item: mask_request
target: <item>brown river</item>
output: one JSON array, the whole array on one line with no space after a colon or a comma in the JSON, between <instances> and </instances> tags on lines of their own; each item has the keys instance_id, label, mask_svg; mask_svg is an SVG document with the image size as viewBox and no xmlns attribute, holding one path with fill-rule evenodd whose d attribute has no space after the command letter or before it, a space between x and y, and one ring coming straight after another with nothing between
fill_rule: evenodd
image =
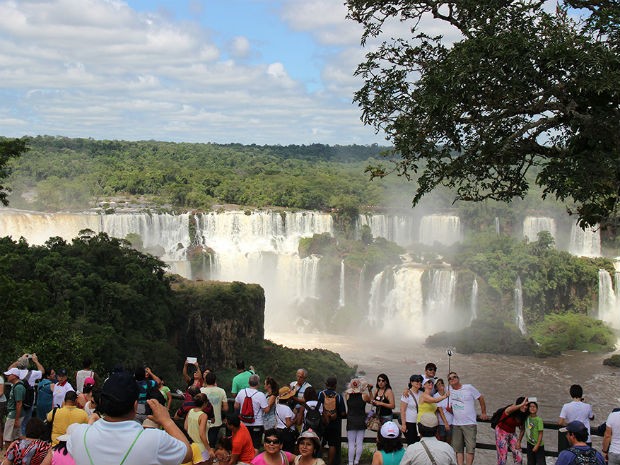
<instances>
[{"instance_id":1,"label":"brown river","mask_svg":"<svg viewBox=\"0 0 620 465\"><path fill-rule=\"evenodd\" d=\"M277 343L296 348L324 348L338 353L349 365L357 365L359 373L364 374L367 380L374 383L378 374L382 372L387 374L396 393L402 392L411 374L422 373L427 362L435 362L438 367L437 376L447 381L448 368L458 373L462 383L472 383L485 397L489 417L497 408L512 402L519 396L537 397L539 405L539 414L546 422L556 422L563 404L571 400L568 391L571 384L580 384L584 390L585 401L592 405L595 416L592 426L596 426L603 422L614 407L620 406L620 369L603 365L602 361L611 355L576 352L569 352L558 357L542 358L480 354L467 355L456 352L449 358L446 350L426 348L422 342L398 340L386 341L384 337L358 339L354 337L316 334L268 333L265 337ZM488 423L480 423L478 429L478 442L494 442L492 429ZM475 464L491 465L496 463L494 451L478 451ZM544 438L547 449L557 450L557 431L546 430ZM593 445L600 448L601 438L594 436ZM339 388L343 389L345 381L339 379ZM555 459L548 457L547 462L554 463Z\"/></svg>"}]
</instances>

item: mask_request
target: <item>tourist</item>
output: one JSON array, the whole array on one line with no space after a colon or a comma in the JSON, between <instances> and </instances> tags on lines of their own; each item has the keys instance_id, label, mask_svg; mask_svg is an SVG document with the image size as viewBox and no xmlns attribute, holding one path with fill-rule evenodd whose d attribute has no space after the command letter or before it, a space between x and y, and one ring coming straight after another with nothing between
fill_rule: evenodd
<instances>
[{"instance_id":1,"label":"tourist","mask_svg":"<svg viewBox=\"0 0 620 465\"><path fill-rule=\"evenodd\" d=\"M437 402L438 414L438 421L439 423L437 431L437 439L441 441L451 443L453 416L448 410L449 397ZM435 385L436 392L435 397L441 397L447 392L443 378L438 378ZM443 414L443 418L439 412L440 408Z\"/></svg>"},{"instance_id":2,"label":"tourist","mask_svg":"<svg viewBox=\"0 0 620 465\"><path fill-rule=\"evenodd\" d=\"M538 405L535 401L530 401L528 407L529 415L526 420L524 429L526 438L526 446L528 465L545 465L545 452L543 440L544 422L538 415ZM519 442L521 442L520 437Z\"/></svg>"},{"instance_id":3,"label":"tourist","mask_svg":"<svg viewBox=\"0 0 620 465\"><path fill-rule=\"evenodd\" d=\"M210 444L216 444L223 424L223 413L227 413L229 408L226 393L223 389L217 386L217 379L215 373L211 371L205 373L204 378L204 386L199 390L206 395L213 409L214 418L208 430L208 438Z\"/></svg>"},{"instance_id":4,"label":"tourist","mask_svg":"<svg viewBox=\"0 0 620 465\"><path fill-rule=\"evenodd\" d=\"M433 396L434 389L433 379L429 378L423 382L423 390L418 399L418 413L416 421L418 423L423 413L430 413L434 415L439 414L442 418L444 425L447 421L442 410L438 408L437 404L443 400L447 400L449 396L447 392L437 398Z\"/></svg>"},{"instance_id":5,"label":"tourist","mask_svg":"<svg viewBox=\"0 0 620 465\"><path fill-rule=\"evenodd\" d=\"M426 364L425 368L425 372L423 378L423 387L427 380L432 380L434 388L432 393L433 395L437 393L436 387L435 386L438 378L436 377L437 367L435 363L430 362Z\"/></svg>"},{"instance_id":6,"label":"tourist","mask_svg":"<svg viewBox=\"0 0 620 465\"><path fill-rule=\"evenodd\" d=\"M377 451L374 452L371 465L399 465L405 453L401 438L401 431L396 423L392 421L387 421L382 425L380 430L377 435Z\"/></svg>"},{"instance_id":7,"label":"tourist","mask_svg":"<svg viewBox=\"0 0 620 465\"><path fill-rule=\"evenodd\" d=\"M421 394L420 388L422 384L423 378L421 375L411 375L408 386L407 396L403 395L400 402L400 415L401 431L404 433L405 441L409 446L419 440L416 426L418 413L419 398Z\"/></svg>"},{"instance_id":8,"label":"tourist","mask_svg":"<svg viewBox=\"0 0 620 465\"><path fill-rule=\"evenodd\" d=\"M265 393L267 399L268 409L267 413L264 414L263 419L263 423L265 430L272 429L276 427L276 410L275 405L276 405L279 388L277 383L271 376L267 376L264 383Z\"/></svg>"},{"instance_id":9,"label":"tourist","mask_svg":"<svg viewBox=\"0 0 620 465\"><path fill-rule=\"evenodd\" d=\"M65 395L65 397L62 408L57 408L48 413L47 419L48 423L52 423L51 442L53 447L58 444L58 437L65 434L69 426L76 423L88 423L88 417L87 413L76 405L77 395L76 391L68 391Z\"/></svg>"},{"instance_id":10,"label":"tourist","mask_svg":"<svg viewBox=\"0 0 620 465\"><path fill-rule=\"evenodd\" d=\"M439 424L437 416L431 413L425 413L420 418L418 425L419 433L421 437L417 443L408 446L400 463L402 465L456 465L456 456L454 451L450 445L444 442L440 441L436 438Z\"/></svg>"},{"instance_id":11,"label":"tourist","mask_svg":"<svg viewBox=\"0 0 620 465\"><path fill-rule=\"evenodd\" d=\"M51 385L56 382L56 374L53 368L47 368L44 372L43 378L39 380L37 387L36 406L36 411L37 417L44 422L48 414L53 408L53 394L51 389Z\"/></svg>"},{"instance_id":12,"label":"tourist","mask_svg":"<svg viewBox=\"0 0 620 465\"><path fill-rule=\"evenodd\" d=\"M83 358L82 367L76 374L76 390L79 394L83 392L86 379L88 378L93 380L93 385L96 376L95 372L91 369L92 361L89 357Z\"/></svg>"},{"instance_id":13,"label":"tourist","mask_svg":"<svg viewBox=\"0 0 620 465\"><path fill-rule=\"evenodd\" d=\"M309 429L313 430L318 436L322 438L323 431L322 408L318 401L318 395L314 387L310 386L304 390L304 403L297 415L298 421L301 426L302 431L305 431Z\"/></svg>"},{"instance_id":14,"label":"tourist","mask_svg":"<svg viewBox=\"0 0 620 465\"><path fill-rule=\"evenodd\" d=\"M289 386L284 386L279 389L278 402L275 407L276 421L276 429L278 430L283 443L283 450L293 453L295 445L297 429L295 427L295 416L288 404L294 393Z\"/></svg>"},{"instance_id":15,"label":"tourist","mask_svg":"<svg viewBox=\"0 0 620 465\"><path fill-rule=\"evenodd\" d=\"M559 416L558 425L564 426L573 421L579 421L583 423L588 430L588 435L586 443L591 446L591 437L589 433L590 425L590 420L594 420L594 416L591 405L583 401L583 390L581 386L576 384L570 385L569 393L572 399L572 401L563 405Z\"/></svg>"},{"instance_id":16,"label":"tourist","mask_svg":"<svg viewBox=\"0 0 620 465\"><path fill-rule=\"evenodd\" d=\"M42 421L35 416L27 424L25 438L16 440L10 444L6 452L2 465L41 465L47 454L50 447L49 443L41 439L45 432L45 427Z\"/></svg>"},{"instance_id":17,"label":"tourist","mask_svg":"<svg viewBox=\"0 0 620 465\"><path fill-rule=\"evenodd\" d=\"M394 393L390 384L389 379L386 374L382 373L378 375L376 382L376 392L369 392L370 396L370 403L376 408L377 414L380 418L382 423L393 419L393 410L395 407L395 398Z\"/></svg>"},{"instance_id":18,"label":"tourist","mask_svg":"<svg viewBox=\"0 0 620 465\"><path fill-rule=\"evenodd\" d=\"M110 376L103 385L99 407L103 417L90 425L79 424L71 427L66 447L78 465L91 465L95 463L109 463L129 465L139 465L147 463L151 465L177 465L193 459L191 447L184 434L170 417L168 410L155 399L148 399L147 403L153 413L148 417L164 429L144 428L135 420L136 412L135 407L139 394L139 388L133 376L129 373L117 373Z\"/></svg>"},{"instance_id":19,"label":"tourist","mask_svg":"<svg viewBox=\"0 0 620 465\"><path fill-rule=\"evenodd\" d=\"M232 441L230 437L223 436L225 437L220 438L215 448L214 454L214 458L213 463L217 463L220 465L230 465L230 462L232 454Z\"/></svg>"},{"instance_id":20,"label":"tourist","mask_svg":"<svg viewBox=\"0 0 620 465\"><path fill-rule=\"evenodd\" d=\"M9 368L16 368L20 370L19 378L33 390L36 388L36 382L42 378L45 370L39 361L36 353L31 354L23 354L19 359L9 366ZM35 403L35 399L31 399L31 404L26 396L22 404L21 434L24 435L26 426L33 414ZM31 369L30 365L31 361L36 367L36 369Z\"/></svg>"},{"instance_id":21,"label":"tourist","mask_svg":"<svg viewBox=\"0 0 620 465\"><path fill-rule=\"evenodd\" d=\"M4 378L2 374L0 374L0 431L4 431L4 420L6 415L7 405L7 398L5 394L5 382Z\"/></svg>"},{"instance_id":22,"label":"tourist","mask_svg":"<svg viewBox=\"0 0 620 465\"><path fill-rule=\"evenodd\" d=\"M160 382L159 377L155 375L149 367L137 367L134 374L136 383L138 387L139 392L136 410L136 421L142 424L147 418L147 400L153 397L154 391L158 391L158 386Z\"/></svg>"},{"instance_id":23,"label":"tourist","mask_svg":"<svg viewBox=\"0 0 620 465\"><path fill-rule=\"evenodd\" d=\"M293 400L295 404L292 408L296 414L299 412L300 408L304 403L304 396L305 390L312 386L308 381L307 383L308 371L303 368L299 368L296 372L296 380L289 384L290 388L294 391Z\"/></svg>"},{"instance_id":24,"label":"tourist","mask_svg":"<svg viewBox=\"0 0 620 465\"><path fill-rule=\"evenodd\" d=\"M21 431L21 422L25 414L25 410L23 407L23 403L26 393L26 389L24 385L20 380L20 370L14 367L3 373L8 382L12 385L7 402L7 416L3 433L4 444L5 448L11 442L19 438Z\"/></svg>"},{"instance_id":25,"label":"tourist","mask_svg":"<svg viewBox=\"0 0 620 465\"><path fill-rule=\"evenodd\" d=\"M589 435L588 428L580 421L576 420L569 423L558 431L562 433L566 433L566 437L570 447L561 451L556 461L556 465L589 464L594 465L605 465L605 459L602 454L594 449L586 443Z\"/></svg>"},{"instance_id":26,"label":"tourist","mask_svg":"<svg viewBox=\"0 0 620 465\"><path fill-rule=\"evenodd\" d=\"M321 441L317 434L311 430L302 432L297 441L297 443L299 454L294 461L294 465L325 465L325 462L320 458L321 452Z\"/></svg>"},{"instance_id":27,"label":"tourist","mask_svg":"<svg viewBox=\"0 0 620 465\"><path fill-rule=\"evenodd\" d=\"M158 387L159 391L165 400L166 402L166 407L169 411L172 403L172 395L170 387L168 387L162 377L159 381L157 388Z\"/></svg>"},{"instance_id":28,"label":"tourist","mask_svg":"<svg viewBox=\"0 0 620 465\"><path fill-rule=\"evenodd\" d=\"M367 384L364 379L357 378L353 378L348 385L344 395L347 407L347 420L346 425L348 448L348 465L358 465L360 461L363 450L363 441L365 434L366 427L365 423L366 417L365 407L370 398L371 387L369 384L369 395L363 392Z\"/></svg>"},{"instance_id":29,"label":"tourist","mask_svg":"<svg viewBox=\"0 0 620 465\"><path fill-rule=\"evenodd\" d=\"M278 465L289 464L295 459L295 455L282 449L282 440L278 432L274 427L269 429L265 430L264 445L264 452L256 456L251 462L252 465Z\"/></svg>"},{"instance_id":30,"label":"tourist","mask_svg":"<svg viewBox=\"0 0 620 465\"><path fill-rule=\"evenodd\" d=\"M252 366L249 370L245 370L245 365L243 360L241 360L236 362L236 366L238 374L233 378L232 383L231 392L233 396L236 396L241 390L249 387L249 378L255 373Z\"/></svg>"},{"instance_id":31,"label":"tourist","mask_svg":"<svg viewBox=\"0 0 620 465\"><path fill-rule=\"evenodd\" d=\"M608 417L606 421L606 427L603 440L602 451L609 465L620 465L620 412L616 408Z\"/></svg>"},{"instance_id":32,"label":"tourist","mask_svg":"<svg viewBox=\"0 0 620 465\"><path fill-rule=\"evenodd\" d=\"M183 394L183 402L177 410L174 415L173 419L176 421L180 420L184 420L187 414L195 405L194 401L194 397L201 392L199 388L192 384L187 389Z\"/></svg>"},{"instance_id":33,"label":"tourist","mask_svg":"<svg viewBox=\"0 0 620 465\"><path fill-rule=\"evenodd\" d=\"M49 450L47 455L41 465L76 465L75 460L69 452L67 446L68 434L64 434L58 438L58 443Z\"/></svg>"},{"instance_id":34,"label":"tourist","mask_svg":"<svg viewBox=\"0 0 620 465\"><path fill-rule=\"evenodd\" d=\"M184 362L182 373L185 382L187 386L193 385L200 389L203 385L203 380L201 371L197 360L192 363L193 368L191 377L188 372L188 368L190 364L187 358Z\"/></svg>"},{"instance_id":35,"label":"tourist","mask_svg":"<svg viewBox=\"0 0 620 465\"><path fill-rule=\"evenodd\" d=\"M235 465L238 463L250 464L256 453L252 438L248 429L240 420L238 415L233 413L226 416L226 427L231 431L232 441L231 457L230 458L229 465Z\"/></svg>"},{"instance_id":36,"label":"tourist","mask_svg":"<svg viewBox=\"0 0 620 465\"><path fill-rule=\"evenodd\" d=\"M208 415L202 410L208 401L207 397L204 393L199 393L194 398L195 407L190 410L186 416L184 424L185 430L194 443L198 444L202 460L200 461L207 461L212 454L213 450L210 445L207 435L208 423Z\"/></svg>"},{"instance_id":37,"label":"tourist","mask_svg":"<svg viewBox=\"0 0 620 465\"><path fill-rule=\"evenodd\" d=\"M336 392L337 384L337 377L331 376L326 379L325 384L326 388L318 394L318 402L320 406L324 424L323 432L329 448L328 455L328 465L335 465L337 462L337 454L339 454L341 445L342 419L346 417L346 407L342 395Z\"/></svg>"},{"instance_id":38,"label":"tourist","mask_svg":"<svg viewBox=\"0 0 620 465\"><path fill-rule=\"evenodd\" d=\"M61 407L67 392L74 391L73 387L68 380L68 374L66 369L61 368L56 371L57 382L52 384L50 387L52 391L53 395L53 407Z\"/></svg>"},{"instance_id":39,"label":"tourist","mask_svg":"<svg viewBox=\"0 0 620 465\"><path fill-rule=\"evenodd\" d=\"M455 450L457 458L458 465L463 465L464 461L468 465L472 465L475 457L475 451L477 432L477 423L475 401L478 400L481 409L481 413L480 417L483 421L488 419L484 397L480 393L472 384L461 384L459 376L454 372L450 372L448 377L449 385L449 399L448 408L453 414L452 441L452 446Z\"/></svg>"},{"instance_id":40,"label":"tourist","mask_svg":"<svg viewBox=\"0 0 620 465\"><path fill-rule=\"evenodd\" d=\"M84 409L85 405L92 399L92 390L95 384L95 380L91 377L86 377L82 382L82 388L80 391L76 391L78 394L76 404L79 408Z\"/></svg>"},{"instance_id":41,"label":"tourist","mask_svg":"<svg viewBox=\"0 0 620 465\"><path fill-rule=\"evenodd\" d=\"M261 448L261 443L264 430L263 416L269 409L265 394L258 390L260 379L258 375L254 374L249 377L249 387L241 390L235 398L235 410L240 412L239 416L241 420L250 432L254 446L257 450ZM243 412L243 405L246 397L251 398L253 413L252 417L244 421Z\"/></svg>"},{"instance_id":42,"label":"tourist","mask_svg":"<svg viewBox=\"0 0 620 465\"><path fill-rule=\"evenodd\" d=\"M521 441L524 431L523 427L528 416L528 399L525 397L518 397L514 404L505 408L495 428L495 433L497 457L498 465L505 465L507 461L508 451L512 453L515 464L522 464ZM516 436L516 428L520 427L520 434Z\"/></svg>"}]
</instances>

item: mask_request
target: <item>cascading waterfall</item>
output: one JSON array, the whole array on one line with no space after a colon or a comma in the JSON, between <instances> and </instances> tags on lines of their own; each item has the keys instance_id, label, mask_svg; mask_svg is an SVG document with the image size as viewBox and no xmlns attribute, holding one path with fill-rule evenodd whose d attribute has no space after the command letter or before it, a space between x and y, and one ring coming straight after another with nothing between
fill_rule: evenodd
<instances>
[{"instance_id":1,"label":"cascading waterfall","mask_svg":"<svg viewBox=\"0 0 620 465\"><path fill-rule=\"evenodd\" d=\"M341 260L340 269L339 295L339 300L338 304L339 308L343 308L345 305L345 267L344 260Z\"/></svg>"},{"instance_id":2,"label":"cascading waterfall","mask_svg":"<svg viewBox=\"0 0 620 465\"><path fill-rule=\"evenodd\" d=\"M414 221L412 215L392 215L369 214L365 215L359 215L357 229L359 234L363 225L367 225L370 229L373 237L382 237L388 240L395 242L400 245L405 246L412 244L415 240Z\"/></svg>"},{"instance_id":3,"label":"cascading waterfall","mask_svg":"<svg viewBox=\"0 0 620 465\"><path fill-rule=\"evenodd\" d=\"M475 277L472 284L471 296L470 301L470 319L469 324L472 325L473 321L477 319L478 297L478 285L477 280Z\"/></svg>"},{"instance_id":4,"label":"cascading waterfall","mask_svg":"<svg viewBox=\"0 0 620 465\"><path fill-rule=\"evenodd\" d=\"M538 232L547 231L557 240L556 224L554 219L549 217L539 217L527 216L523 222L523 237L528 239L530 242L534 242L538 240Z\"/></svg>"},{"instance_id":5,"label":"cascading waterfall","mask_svg":"<svg viewBox=\"0 0 620 465\"><path fill-rule=\"evenodd\" d=\"M518 275L515 283L514 296L515 319L515 323L522 335L527 335L527 330L523 315L523 301L522 284L519 276Z\"/></svg>"},{"instance_id":6,"label":"cascading waterfall","mask_svg":"<svg viewBox=\"0 0 620 465\"><path fill-rule=\"evenodd\" d=\"M446 330L451 324L454 319L454 305L456 285L456 272L448 269L434 269L430 271L430 288L425 303L425 316L424 320L427 333L431 334L442 330Z\"/></svg>"},{"instance_id":7,"label":"cascading waterfall","mask_svg":"<svg viewBox=\"0 0 620 465\"><path fill-rule=\"evenodd\" d=\"M601 243L599 227L587 227L583 229L576 224L573 224L571 230L569 249L568 251L573 255L589 257L597 257L601 255Z\"/></svg>"},{"instance_id":8,"label":"cascading waterfall","mask_svg":"<svg viewBox=\"0 0 620 465\"><path fill-rule=\"evenodd\" d=\"M448 246L461 241L462 235L460 217L453 215L443 215L435 214L424 216L421 221L419 235L419 242L428 245L432 245L436 242Z\"/></svg>"},{"instance_id":9,"label":"cascading waterfall","mask_svg":"<svg viewBox=\"0 0 620 465\"><path fill-rule=\"evenodd\" d=\"M599 269L599 287L598 310L598 318L607 323L612 327L616 329L620 329L620 292L619 287L620 281L620 277L618 272L615 273L616 289L614 290L611 276L607 270Z\"/></svg>"},{"instance_id":10,"label":"cascading waterfall","mask_svg":"<svg viewBox=\"0 0 620 465\"><path fill-rule=\"evenodd\" d=\"M500 235L500 224L499 217L495 217L494 222L495 227L495 231L497 235Z\"/></svg>"}]
</instances>

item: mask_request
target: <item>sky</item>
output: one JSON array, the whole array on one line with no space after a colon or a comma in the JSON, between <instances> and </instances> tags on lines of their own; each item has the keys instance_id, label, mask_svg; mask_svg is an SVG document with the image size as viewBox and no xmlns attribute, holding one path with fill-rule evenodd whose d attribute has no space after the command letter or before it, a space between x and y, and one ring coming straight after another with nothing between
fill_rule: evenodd
<instances>
[{"instance_id":1,"label":"sky","mask_svg":"<svg viewBox=\"0 0 620 465\"><path fill-rule=\"evenodd\" d=\"M358 63L362 62L365 51L360 45L361 26L345 18L348 11L341 0L0 0L0 135L10 137L42 134L101 139L145 140L257 144L387 144L383 135L360 123L361 109L352 101L354 92L361 87L361 79L352 76Z\"/></svg>"}]
</instances>

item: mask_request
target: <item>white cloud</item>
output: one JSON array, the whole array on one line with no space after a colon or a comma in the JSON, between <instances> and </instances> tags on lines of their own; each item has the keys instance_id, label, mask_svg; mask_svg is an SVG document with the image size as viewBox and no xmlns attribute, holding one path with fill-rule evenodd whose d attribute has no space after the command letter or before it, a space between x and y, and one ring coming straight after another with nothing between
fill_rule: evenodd
<instances>
[{"instance_id":1,"label":"white cloud","mask_svg":"<svg viewBox=\"0 0 620 465\"><path fill-rule=\"evenodd\" d=\"M231 42L230 50L231 48L231 54L235 57L240 58L244 58L248 56L250 52L250 44L249 40L245 37L241 36L236 36Z\"/></svg>"}]
</instances>

